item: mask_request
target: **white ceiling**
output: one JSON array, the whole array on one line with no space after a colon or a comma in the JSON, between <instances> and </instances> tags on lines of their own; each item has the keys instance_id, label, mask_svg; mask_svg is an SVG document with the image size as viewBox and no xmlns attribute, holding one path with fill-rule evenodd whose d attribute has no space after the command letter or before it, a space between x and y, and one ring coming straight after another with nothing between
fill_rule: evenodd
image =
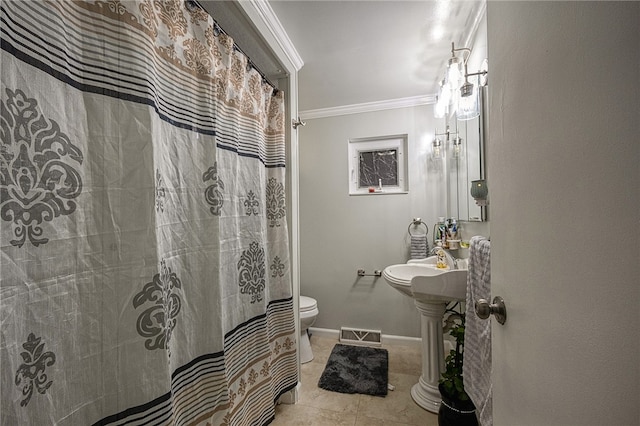
<instances>
[{"instance_id":1,"label":"white ceiling","mask_svg":"<svg viewBox=\"0 0 640 426\"><path fill-rule=\"evenodd\" d=\"M301 111L435 94L450 54L452 40L458 45L467 41L482 5L482 1L458 0L353 0L349 1L269 0L271 6L304 63L299 73L299 107Z\"/></svg>"},{"instance_id":2,"label":"white ceiling","mask_svg":"<svg viewBox=\"0 0 640 426\"><path fill-rule=\"evenodd\" d=\"M458 0L268 0L273 10L304 64L299 73L299 111L305 111L431 95L435 94L450 54L452 40L459 46L466 45L473 35L484 1ZM235 1L199 0L202 4L268 78L273 81L282 76L281 67L269 53L269 49L256 32L237 31L251 26Z\"/></svg>"}]
</instances>

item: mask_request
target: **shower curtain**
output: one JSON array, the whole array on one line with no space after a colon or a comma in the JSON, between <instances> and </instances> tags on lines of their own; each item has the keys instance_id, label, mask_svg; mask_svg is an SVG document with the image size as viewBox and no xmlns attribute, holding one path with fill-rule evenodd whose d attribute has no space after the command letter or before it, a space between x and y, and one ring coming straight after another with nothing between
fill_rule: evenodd
<instances>
[{"instance_id":1,"label":"shower curtain","mask_svg":"<svg viewBox=\"0 0 640 426\"><path fill-rule=\"evenodd\" d=\"M285 198L284 93L272 88L205 11L194 1L1 1L0 178L0 317L1 425L262 425L272 421L276 399L298 383Z\"/></svg>"}]
</instances>

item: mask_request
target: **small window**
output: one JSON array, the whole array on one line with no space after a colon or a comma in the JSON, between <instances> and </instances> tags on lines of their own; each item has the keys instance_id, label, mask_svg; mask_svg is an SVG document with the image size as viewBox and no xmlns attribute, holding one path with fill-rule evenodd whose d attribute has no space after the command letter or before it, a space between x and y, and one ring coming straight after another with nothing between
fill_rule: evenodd
<instances>
[{"instance_id":1,"label":"small window","mask_svg":"<svg viewBox=\"0 0 640 426\"><path fill-rule=\"evenodd\" d=\"M407 180L406 176L407 164L406 156L407 140L407 135L397 135L373 138L362 138L349 140L349 164L350 176L349 191L350 195L397 193L407 193Z\"/></svg>"}]
</instances>

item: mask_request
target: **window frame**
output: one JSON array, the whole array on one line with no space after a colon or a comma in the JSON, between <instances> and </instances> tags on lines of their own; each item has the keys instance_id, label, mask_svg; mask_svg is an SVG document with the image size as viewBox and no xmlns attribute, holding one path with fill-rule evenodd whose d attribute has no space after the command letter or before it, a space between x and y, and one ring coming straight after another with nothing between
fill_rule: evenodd
<instances>
[{"instance_id":1,"label":"window frame","mask_svg":"<svg viewBox=\"0 0 640 426\"><path fill-rule=\"evenodd\" d=\"M408 193L408 163L407 159L408 139L408 134L393 135L362 138L352 138L348 140L349 182L349 195L371 195L394 194L404 194ZM374 192L370 192L370 187L359 187L360 167L359 154L362 152L388 151L389 150L397 150L397 176L398 186L383 185L381 192L376 184L374 188Z\"/></svg>"}]
</instances>

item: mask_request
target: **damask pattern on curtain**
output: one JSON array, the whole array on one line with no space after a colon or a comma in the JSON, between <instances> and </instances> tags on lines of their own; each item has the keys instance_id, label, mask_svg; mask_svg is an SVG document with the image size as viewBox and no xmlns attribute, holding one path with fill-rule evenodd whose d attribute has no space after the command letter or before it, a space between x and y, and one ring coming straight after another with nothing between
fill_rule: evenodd
<instances>
[{"instance_id":1,"label":"damask pattern on curtain","mask_svg":"<svg viewBox=\"0 0 640 426\"><path fill-rule=\"evenodd\" d=\"M0 180L0 372L2 425L259 425L271 422L276 399L297 384L295 329L291 287L285 192L284 94L267 84L204 10L192 1L67 1L1 1Z\"/></svg>"}]
</instances>

